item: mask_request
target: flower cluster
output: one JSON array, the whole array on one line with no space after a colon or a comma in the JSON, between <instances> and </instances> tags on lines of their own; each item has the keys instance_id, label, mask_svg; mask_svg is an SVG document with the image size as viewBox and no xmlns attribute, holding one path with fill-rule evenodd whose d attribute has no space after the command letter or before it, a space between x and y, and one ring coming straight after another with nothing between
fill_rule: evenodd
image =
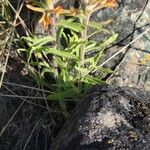
<instances>
[{"instance_id":1,"label":"flower cluster","mask_svg":"<svg viewBox=\"0 0 150 150\"><path fill-rule=\"evenodd\" d=\"M64 8L60 6L56 6L58 7L52 9L48 8L45 8L35 7L29 4L25 5L27 6L27 8L36 12L40 12L44 14L42 15L41 20L40 18L39 23L43 24L45 30L47 30L49 25L53 25L53 21L50 16L52 14L56 16L58 18L61 14L65 14L74 15L76 14L76 10L73 8L69 9L71 10L62 9ZM47 0L47 6L50 2L51 4L51 0Z\"/></svg>"},{"instance_id":2,"label":"flower cluster","mask_svg":"<svg viewBox=\"0 0 150 150\"><path fill-rule=\"evenodd\" d=\"M31 10L38 12L44 13L43 14L40 20L39 19L39 23L42 23L45 29L47 30L49 25L53 25L53 21L50 16L52 14L54 14L57 18L62 14L76 15L77 11L73 8L72 8L69 10L64 9L60 6L55 7L57 8L51 8L53 9L47 8L49 7L45 8L35 7L29 4L25 5ZM85 8L86 12L91 13L91 14L97 10L108 7L112 8L116 7L117 3L116 0L82 0L85 6ZM49 5L51 5L49 4L53 2L53 0L46 0L47 7Z\"/></svg>"},{"instance_id":3,"label":"flower cluster","mask_svg":"<svg viewBox=\"0 0 150 150\"><path fill-rule=\"evenodd\" d=\"M117 6L117 4L116 0L82 0L84 4L87 11L91 13L93 13L93 12L103 8L107 8L108 7L113 8Z\"/></svg>"}]
</instances>

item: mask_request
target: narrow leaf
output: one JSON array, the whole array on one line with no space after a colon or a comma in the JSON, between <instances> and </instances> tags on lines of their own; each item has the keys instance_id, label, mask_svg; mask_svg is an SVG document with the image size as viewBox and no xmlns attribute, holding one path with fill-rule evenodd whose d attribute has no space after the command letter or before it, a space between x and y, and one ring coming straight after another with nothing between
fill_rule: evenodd
<instances>
[{"instance_id":1,"label":"narrow leaf","mask_svg":"<svg viewBox=\"0 0 150 150\"><path fill-rule=\"evenodd\" d=\"M67 90L62 92L54 93L49 95L48 98L52 100L66 100L68 98L72 98L73 100L74 95L78 93L77 91L74 91L74 89L69 89Z\"/></svg>"},{"instance_id":2,"label":"narrow leaf","mask_svg":"<svg viewBox=\"0 0 150 150\"><path fill-rule=\"evenodd\" d=\"M59 50L51 48L45 48L45 52L46 51L51 54L52 54L65 58L72 59L79 60L79 59L76 55L66 52ZM42 50L44 49L43 47Z\"/></svg>"},{"instance_id":3,"label":"narrow leaf","mask_svg":"<svg viewBox=\"0 0 150 150\"><path fill-rule=\"evenodd\" d=\"M63 28L68 28L77 32L80 32L84 30L84 26L82 24L78 23L71 21L73 22L66 20L62 20L56 25L58 26L65 27Z\"/></svg>"},{"instance_id":4,"label":"narrow leaf","mask_svg":"<svg viewBox=\"0 0 150 150\"><path fill-rule=\"evenodd\" d=\"M105 47L110 45L111 44L117 39L118 35L119 34L115 34L113 35L109 38L105 40L104 41L101 45L101 47Z\"/></svg>"}]
</instances>

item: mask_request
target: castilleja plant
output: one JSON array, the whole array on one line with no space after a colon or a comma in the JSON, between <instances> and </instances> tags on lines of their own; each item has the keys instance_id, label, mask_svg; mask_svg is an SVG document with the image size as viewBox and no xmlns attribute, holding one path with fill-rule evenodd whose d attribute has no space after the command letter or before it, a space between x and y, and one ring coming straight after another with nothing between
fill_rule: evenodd
<instances>
[{"instance_id":1,"label":"castilleja plant","mask_svg":"<svg viewBox=\"0 0 150 150\"><path fill-rule=\"evenodd\" d=\"M83 9L79 9L77 10L73 8L65 9L61 6L54 6L58 2L54 0L46 0L44 7L37 7L37 6L34 0L26 5L26 7L33 11L42 13L42 17L39 21L43 26L46 32L49 30L51 31L49 36L40 39L36 37L24 37L24 40L27 42L29 49L22 49L27 52L28 59L27 64L29 71L35 79L37 79L40 84L44 85L50 88L53 93L48 96L50 100L59 100L60 104L64 111L66 110L65 100L79 100L84 94L92 85L104 83L102 80L102 75L112 72L111 70L105 68L99 67L98 63L103 53L104 49L115 41L117 37L117 34L114 34L102 41L93 41L91 37L96 34L103 32L110 34L110 32L104 28L109 23L111 23L111 19L100 23L98 22L91 22L90 19L91 15L96 11L103 8L113 8L117 6L116 0L82 0L84 7ZM49 81L46 81L45 76L46 72L50 74L55 78L55 84L49 84ZM31 55L33 54L37 57L37 62L33 61ZM95 71L100 72L98 77L92 76ZM88 55L88 53L94 51L96 55L92 56ZM49 54L53 55L53 59L49 60L48 56ZM94 32L89 34L88 31L91 27ZM70 34L66 33L65 30L67 28L70 30ZM69 19L64 19L64 16L70 16ZM35 70L35 66L38 66L39 70ZM46 43L52 43L48 47Z\"/></svg>"},{"instance_id":2,"label":"castilleja plant","mask_svg":"<svg viewBox=\"0 0 150 150\"><path fill-rule=\"evenodd\" d=\"M84 16L83 23L85 27L84 31L82 33L82 38L85 39L86 39L87 35L87 31L89 22L89 20L92 14L96 11L106 7L110 7L112 8L116 7L117 3L116 4L116 0L82 0L84 4L85 7L84 12ZM81 65L84 65L84 46L83 46L80 52Z\"/></svg>"}]
</instances>

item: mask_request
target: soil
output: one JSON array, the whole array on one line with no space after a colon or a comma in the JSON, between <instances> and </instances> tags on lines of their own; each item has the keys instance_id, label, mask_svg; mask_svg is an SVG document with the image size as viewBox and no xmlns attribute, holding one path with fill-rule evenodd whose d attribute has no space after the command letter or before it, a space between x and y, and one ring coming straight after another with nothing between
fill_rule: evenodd
<instances>
[{"instance_id":1,"label":"soil","mask_svg":"<svg viewBox=\"0 0 150 150\"><path fill-rule=\"evenodd\" d=\"M51 102L47 100L43 92L29 76L23 75L23 65L21 62L19 57L13 58L10 57L7 67L7 72L5 75L0 93L0 150L19 150L23 149L32 150L45 150L49 149L52 141L55 137L59 131L61 127L64 122L64 117L60 110L55 109L55 110L52 109L53 107Z\"/></svg>"}]
</instances>

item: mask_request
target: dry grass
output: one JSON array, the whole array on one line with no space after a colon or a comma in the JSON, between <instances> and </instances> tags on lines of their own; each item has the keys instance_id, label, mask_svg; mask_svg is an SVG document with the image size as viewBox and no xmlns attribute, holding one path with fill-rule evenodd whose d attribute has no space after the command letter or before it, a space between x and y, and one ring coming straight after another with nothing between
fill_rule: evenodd
<instances>
[{"instance_id":1,"label":"dry grass","mask_svg":"<svg viewBox=\"0 0 150 150\"><path fill-rule=\"evenodd\" d=\"M21 63L20 58L18 58L17 52L14 47L14 43L20 38L17 27L20 26L25 35L30 35L31 33L21 16L21 14L24 4L22 0L17 1L18 6L14 6L12 2L16 3L16 0L11 0L10 2L6 0L0 0L0 149L11 150L46 150L50 148L50 144L62 125L63 120L63 116L61 112L55 108L55 110L51 109L53 108L52 103L47 101L46 94L50 91L47 91L37 85L28 77L19 74L18 67ZM20 64L13 62L16 58ZM11 58L13 54L15 57L15 59ZM9 60L14 59L11 61ZM56 119L59 118L59 120Z\"/></svg>"}]
</instances>

